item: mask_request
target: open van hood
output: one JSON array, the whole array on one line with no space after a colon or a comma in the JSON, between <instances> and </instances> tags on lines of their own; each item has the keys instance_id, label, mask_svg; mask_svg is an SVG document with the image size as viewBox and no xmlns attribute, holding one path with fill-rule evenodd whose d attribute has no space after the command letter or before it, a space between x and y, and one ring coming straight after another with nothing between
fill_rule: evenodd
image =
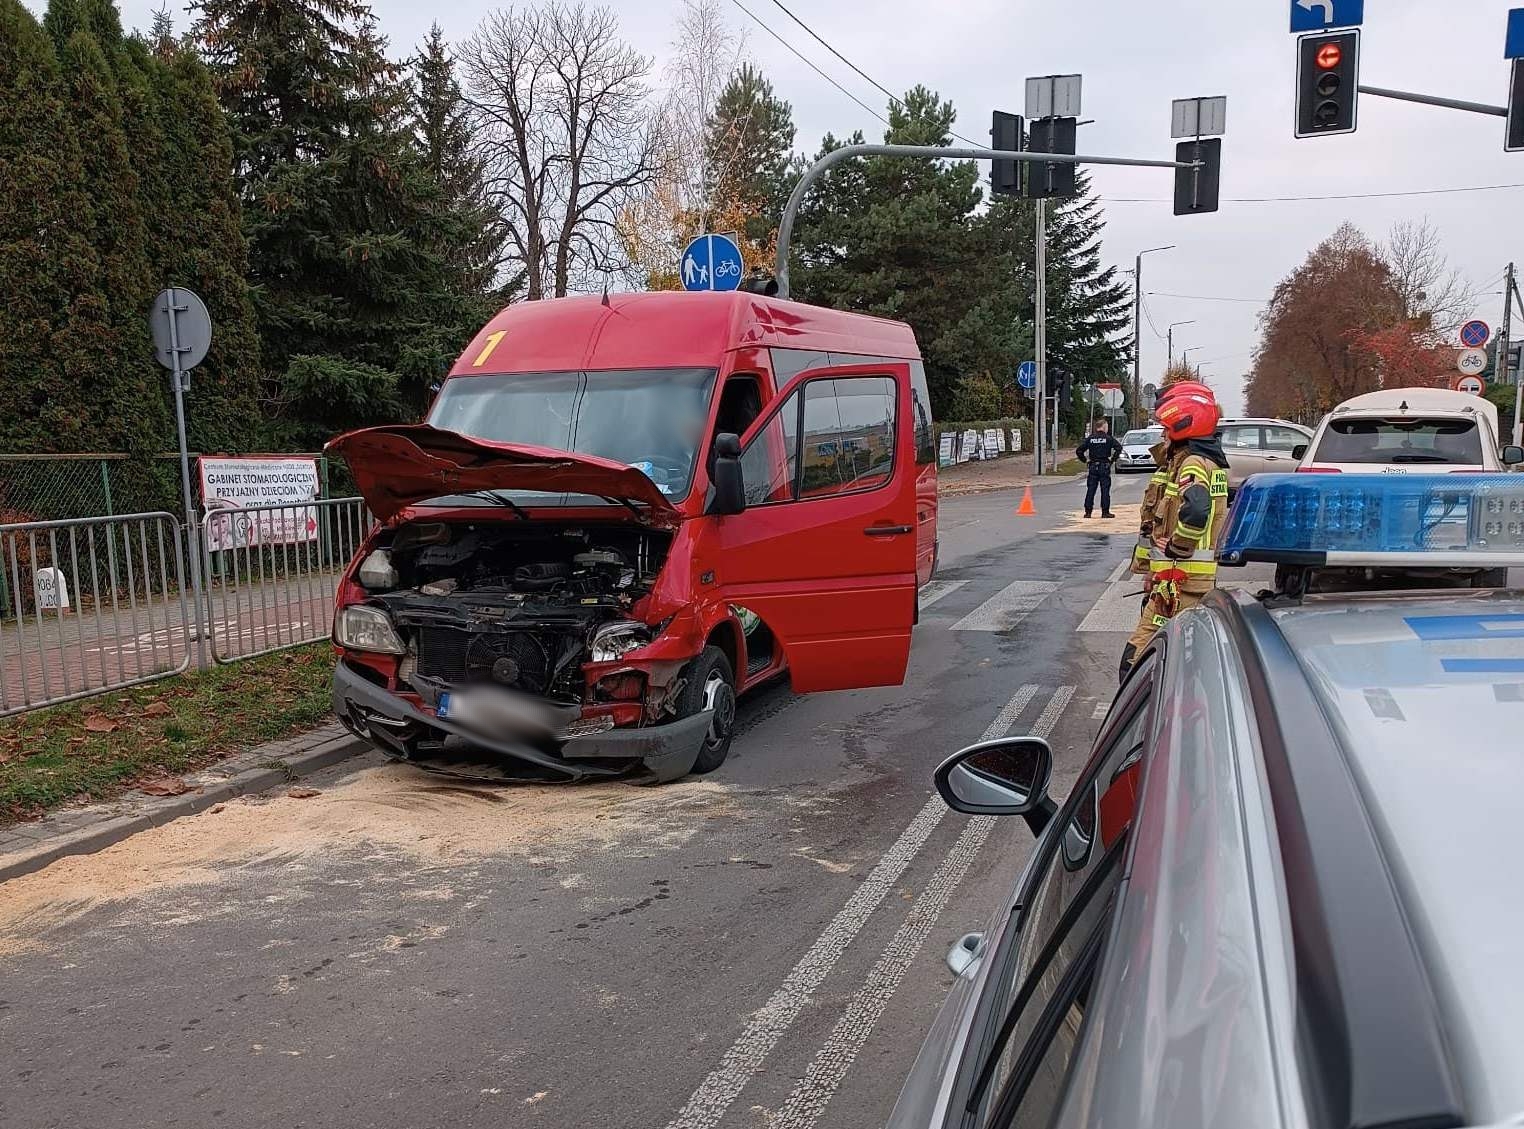
<instances>
[{"instance_id":1,"label":"open van hood","mask_svg":"<svg viewBox=\"0 0 1524 1129\"><path fill-rule=\"evenodd\" d=\"M633 467L599 457L534 446L509 444L477 439L424 424L382 426L348 432L326 443L325 453L341 455L352 469L359 490L376 519L387 521L409 506L432 498L484 490L521 490L593 495L643 508L641 516L654 524L672 525L680 518L677 511L648 476Z\"/></svg>"}]
</instances>

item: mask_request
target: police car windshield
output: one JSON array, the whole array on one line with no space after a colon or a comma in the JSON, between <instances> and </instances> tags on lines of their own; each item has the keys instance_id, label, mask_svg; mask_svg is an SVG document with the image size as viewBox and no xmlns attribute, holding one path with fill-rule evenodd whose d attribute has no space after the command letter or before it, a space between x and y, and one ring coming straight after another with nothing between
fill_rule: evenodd
<instances>
[{"instance_id":1,"label":"police car windshield","mask_svg":"<svg viewBox=\"0 0 1524 1129\"><path fill-rule=\"evenodd\" d=\"M1463 419L1433 419L1419 418L1385 419L1355 418L1331 421L1320 443L1315 459L1320 462L1385 464L1392 463L1440 463L1479 464L1483 462L1481 436L1474 421Z\"/></svg>"},{"instance_id":2,"label":"police car windshield","mask_svg":"<svg viewBox=\"0 0 1524 1129\"><path fill-rule=\"evenodd\" d=\"M639 468L671 499L682 498L688 491L705 428L717 370L710 368L665 369L456 376L446 381L427 419L431 426L490 441L538 446L599 456Z\"/></svg>"}]
</instances>

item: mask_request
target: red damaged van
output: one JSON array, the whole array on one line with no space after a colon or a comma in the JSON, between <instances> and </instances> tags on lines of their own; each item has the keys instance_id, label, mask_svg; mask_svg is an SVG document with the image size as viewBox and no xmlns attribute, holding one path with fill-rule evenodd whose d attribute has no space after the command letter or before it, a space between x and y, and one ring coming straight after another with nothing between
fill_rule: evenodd
<instances>
[{"instance_id":1,"label":"red damaged van","mask_svg":"<svg viewBox=\"0 0 1524 1129\"><path fill-rule=\"evenodd\" d=\"M378 427L347 433L327 446L348 462L378 524L346 571L336 599L334 708L350 729L392 755L421 760L447 755L448 737L511 758L519 776L572 780L644 770L661 781L718 768L730 746L737 694L788 670L798 692L900 684L905 674L919 586L930 578L936 559L936 451L924 372L912 331L905 324L744 293L646 293L519 303L501 312L471 343L445 381L424 424Z\"/></svg>"}]
</instances>

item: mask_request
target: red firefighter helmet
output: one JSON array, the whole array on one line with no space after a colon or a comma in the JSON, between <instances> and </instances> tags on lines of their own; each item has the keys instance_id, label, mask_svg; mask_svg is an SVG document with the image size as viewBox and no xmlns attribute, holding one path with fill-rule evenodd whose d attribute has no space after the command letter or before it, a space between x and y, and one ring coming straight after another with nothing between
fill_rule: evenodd
<instances>
[{"instance_id":1,"label":"red firefighter helmet","mask_svg":"<svg viewBox=\"0 0 1524 1129\"><path fill-rule=\"evenodd\" d=\"M1188 392L1203 393L1212 397L1211 389L1206 385L1200 382L1189 380L1182 380L1165 386L1159 391L1155 406L1155 410L1176 396Z\"/></svg>"},{"instance_id":2,"label":"red firefighter helmet","mask_svg":"<svg viewBox=\"0 0 1524 1129\"><path fill-rule=\"evenodd\" d=\"M1194 388L1176 392L1156 407L1155 415L1169 440L1179 442L1195 438L1204 439L1213 435L1221 418L1220 409L1211 390L1200 384Z\"/></svg>"}]
</instances>

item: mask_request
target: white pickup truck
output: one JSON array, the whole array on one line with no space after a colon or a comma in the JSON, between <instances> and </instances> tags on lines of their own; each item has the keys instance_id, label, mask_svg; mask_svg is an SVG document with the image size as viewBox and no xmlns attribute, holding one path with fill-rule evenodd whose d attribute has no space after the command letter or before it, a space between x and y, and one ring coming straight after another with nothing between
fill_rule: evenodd
<instances>
[{"instance_id":1,"label":"white pickup truck","mask_svg":"<svg viewBox=\"0 0 1524 1129\"><path fill-rule=\"evenodd\" d=\"M1501 472L1524 461L1524 449L1511 445L1499 447L1498 407L1480 396L1445 389L1399 388L1369 393L1346 400L1324 417L1307 447L1300 451L1299 473L1390 473Z\"/></svg>"}]
</instances>

